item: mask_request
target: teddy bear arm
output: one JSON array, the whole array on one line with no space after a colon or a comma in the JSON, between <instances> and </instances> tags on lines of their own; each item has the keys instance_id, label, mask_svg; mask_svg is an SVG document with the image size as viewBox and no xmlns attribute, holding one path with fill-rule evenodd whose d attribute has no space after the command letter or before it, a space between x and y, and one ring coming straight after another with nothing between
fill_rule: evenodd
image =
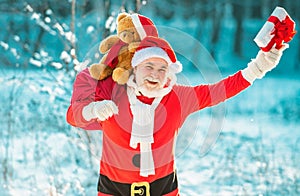
<instances>
[{"instance_id":1,"label":"teddy bear arm","mask_svg":"<svg viewBox=\"0 0 300 196\"><path fill-rule=\"evenodd\" d=\"M122 59L124 60L120 61L117 67L122 68L128 70L132 69L131 63L131 59L133 58L125 58L127 59Z\"/></svg>"},{"instance_id":2,"label":"teddy bear arm","mask_svg":"<svg viewBox=\"0 0 300 196\"><path fill-rule=\"evenodd\" d=\"M111 75L113 71L112 68L104 64L104 62L106 58L107 55L104 55L101 59L99 63L92 64L89 68L89 72L92 78L96 79L97 80L102 80Z\"/></svg>"},{"instance_id":3,"label":"teddy bear arm","mask_svg":"<svg viewBox=\"0 0 300 196\"><path fill-rule=\"evenodd\" d=\"M99 48L99 51L103 54L109 51L113 45L117 43L120 39L117 35L112 35L108 37L101 41Z\"/></svg>"},{"instance_id":4,"label":"teddy bear arm","mask_svg":"<svg viewBox=\"0 0 300 196\"><path fill-rule=\"evenodd\" d=\"M129 70L122 67L117 67L119 68L115 68L112 75L113 80L117 82L117 83L122 85L123 84L127 83L128 80L132 70L131 69Z\"/></svg>"},{"instance_id":5,"label":"teddy bear arm","mask_svg":"<svg viewBox=\"0 0 300 196\"><path fill-rule=\"evenodd\" d=\"M137 42L133 42L128 44L128 48L129 52L134 53L140 44L140 43L138 40Z\"/></svg>"}]
</instances>

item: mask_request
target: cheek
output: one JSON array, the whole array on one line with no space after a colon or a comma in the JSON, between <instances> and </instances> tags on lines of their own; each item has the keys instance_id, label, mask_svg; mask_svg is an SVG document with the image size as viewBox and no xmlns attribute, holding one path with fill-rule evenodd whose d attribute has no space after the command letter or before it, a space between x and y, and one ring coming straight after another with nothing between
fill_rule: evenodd
<instances>
[{"instance_id":1,"label":"cheek","mask_svg":"<svg viewBox=\"0 0 300 196\"><path fill-rule=\"evenodd\" d=\"M149 74L147 70L142 68L143 69L139 69L136 71L136 75L140 77L138 78L142 78L148 75Z\"/></svg>"},{"instance_id":2,"label":"cheek","mask_svg":"<svg viewBox=\"0 0 300 196\"><path fill-rule=\"evenodd\" d=\"M141 85L141 84L143 81L143 76L142 72L138 71L136 71L135 74L135 79L137 84L140 85Z\"/></svg>"},{"instance_id":3,"label":"cheek","mask_svg":"<svg viewBox=\"0 0 300 196\"><path fill-rule=\"evenodd\" d=\"M139 75L135 75L135 80L136 84L140 85L138 84L140 84L140 79Z\"/></svg>"},{"instance_id":4,"label":"cheek","mask_svg":"<svg viewBox=\"0 0 300 196\"><path fill-rule=\"evenodd\" d=\"M166 77L166 73L161 73L160 75L159 73L159 78L161 82L165 81Z\"/></svg>"}]
</instances>

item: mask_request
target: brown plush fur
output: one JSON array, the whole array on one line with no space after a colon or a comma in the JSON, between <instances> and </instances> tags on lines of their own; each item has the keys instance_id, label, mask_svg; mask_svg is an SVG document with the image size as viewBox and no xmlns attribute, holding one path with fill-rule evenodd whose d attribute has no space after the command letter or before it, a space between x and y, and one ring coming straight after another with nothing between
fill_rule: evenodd
<instances>
[{"instance_id":1,"label":"brown plush fur","mask_svg":"<svg viewBox=\"0 0 300 196\"><path fill-rule=\"evenodd\" d=\"M111 75L112 75L113 80L120 84L125 84L128 80L129 77L132 70L131 64L131 60L136 49L140 42L140 38L138 33L135 28L131 18L129 14L125 13L118 14L117 23L117 35L112 35L106 38L100 43L99 50L104 55L101 59L99 63L94 64L90 66L89 70L90 74L94 79L101 80L106 78ZM113 45L117 43L120 40L128 44L123 46L120 50L118 54L116 54L118 59L118 63L114 69L104 64L106 58L108 53Z\"/></svg>"}]
</instances>

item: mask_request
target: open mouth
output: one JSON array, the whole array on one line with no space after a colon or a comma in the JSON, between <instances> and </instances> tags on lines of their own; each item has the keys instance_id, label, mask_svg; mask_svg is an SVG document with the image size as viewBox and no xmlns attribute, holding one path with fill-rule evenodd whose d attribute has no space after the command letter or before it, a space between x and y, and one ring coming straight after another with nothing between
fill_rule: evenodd
<instances>
[{"instance_id":1,"label":"open mouth","mask_svg":"<svg viewBox=\"0 0 300 196\"><path fill-rule=\"evenodd\" d=\"M155 81L151 81L146 79L147 83L149 83L151 85L157 85L159 83Z\"/></svg>"}]
</instances>

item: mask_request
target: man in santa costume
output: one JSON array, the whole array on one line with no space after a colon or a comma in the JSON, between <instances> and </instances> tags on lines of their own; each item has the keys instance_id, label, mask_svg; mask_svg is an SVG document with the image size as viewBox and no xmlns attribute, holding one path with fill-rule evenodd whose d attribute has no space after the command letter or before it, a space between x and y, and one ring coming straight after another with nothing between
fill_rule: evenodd
<instances>
[{"instance_id":1,"label":"man in santa costume","mask_svg":"<svg viewBox=\"0 0 300 196\"><path fill-rule=\"evenodd\" d=\"M274 48L268 52L259 51L255 59L251 60L246 68L214 84L205 84L194 86L184 86L176 83L176 74L182 71L182 65L177 60L174 52L168 42L160 38L148 36L142 40L132 60L133 73L126 85L118 85L110 78L98 81L91 78L87 68L78 74L75 81L71 103L67 113L67 120L71 125L88 130L98 129L103 131L103 146L100 164L100 175L98 185L98 195L129 195L174 196L179 194L176 171L174 163L174 146L179 129L189 115L204 108L213 106L234 96L251 85L255 79L261 78L278 64L285 46L278 50Z\"/></svg>"}]
</instances>

